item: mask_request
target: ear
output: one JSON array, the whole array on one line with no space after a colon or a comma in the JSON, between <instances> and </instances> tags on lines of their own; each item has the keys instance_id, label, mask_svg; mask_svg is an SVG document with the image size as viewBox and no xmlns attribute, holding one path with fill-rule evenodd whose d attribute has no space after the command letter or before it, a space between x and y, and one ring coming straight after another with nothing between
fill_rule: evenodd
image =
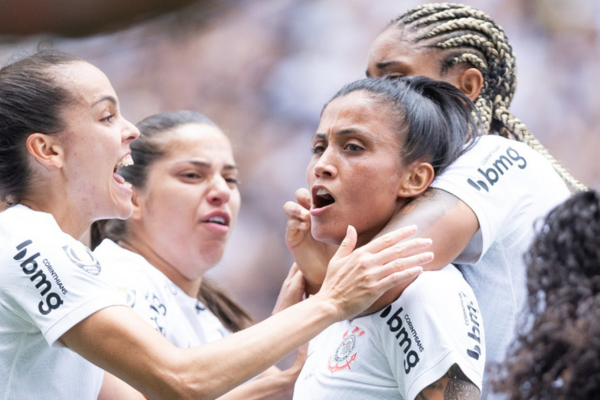
<instances>
[{"instance_id":1,"label":"ear","mask_svg":"<svg viewBox=\"0 0 600 400\"><path fill-rule=\"evenodd\" d=\"M408 198L416 197L424 192L429 187L435 176L434 170L430 163L423 162L417 162L408 168L401 185L398 195L399 197Z\"/></svg>"},{"instance_id":2,"label":"ear","mask_svg":"<svg viewBox=\"0 0 600 400\"><path fill-rule=\"evenodd\" d=\"M58 168L62 168L64 161L64 152L61 146L55 141L55 137L53 136L40 133L33 133L26 139L26 146L28 151L37 161L46 166L53 166Z\"/></svg>"},{"instance_id":3,"label":"ear","mask_svg":"<svg viewBox=\"0 0 600 400\"><path fill-rule=\"evenodd\" d=\"M483 84L483 77L481 73L478 69L474 68L468 68L459 75L458 80L458 87L471 101L475 102L481 91Z\"/></svg>"},{"instance_id":4,"label":"ear","mask_svg":"<svg viewBox=\"0 0 600 400\"><path fill-rule=\"evenodd\" d=\"M144 198L142 194L134 186L132 189L133 192L131 200L133 206L133 210L131 216L127 219L132 220L139 221L143 215L144 209Z\"/></svg>"}]
</instances>

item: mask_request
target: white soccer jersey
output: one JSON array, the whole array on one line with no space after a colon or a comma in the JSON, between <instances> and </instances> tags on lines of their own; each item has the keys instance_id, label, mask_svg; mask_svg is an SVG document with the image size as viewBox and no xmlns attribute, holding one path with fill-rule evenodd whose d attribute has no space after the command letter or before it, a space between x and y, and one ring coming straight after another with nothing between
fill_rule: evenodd
<instances>
[{"instance_id":1,"label":"white soccer jersey","mask_svg":"<svg viewBox=\"0 0 600 400\"><path fill-rule=\"evenodd\" d=\"M102 280L102 267L96 260L90 250L67 234L62 232L51 214L34 211L22 205L15 205L0 213L0 399L96 399L103 379L103 371L62 345L58 339L73 326L95 312L105 307L120 304L109 284Z\"/></svg>"},{"instance_id":2,"label":"white soccer jersey","mask_svg":"<svg viewBox=\"0 0 600 400\"><path fill-rule=\"evenodd\" d=\"M189 296L157 269L150 264L142 256L121 247L109 239L105 239L93 252L106 268L107 278L117 290L127 295L127 302L133 309L139 315L164 336L169 341L179 348L187 348L194 347L214 341L232 333L223 326L216 316L197 299Z\"/></svg>"},{"instance_id":3,"label":"white soccer jersey","mask_svg":"<svg viewBox=\"0 0 600 400\"><path fill-rule=\"evenodd\" d=\"M566 185L543 156L525 144L493 135L480 137L474 146L437 177L431 186L449 192L467 204L477 216L480 228L465 250L455 262L473 289L481 309L484 325L486 330L488 362L502 362L513 339L518 315L523 309L526 299L526 266L522 257L532 242L534 235L534 223L546 216L550 210L568 198L570 193Z\"/></svg>"},{"instance_id":4,"label":"white soccer jersey","mask_svg":"<svg viewBox=\"0 0 600 400\"><path fill-rule=\"evenodd\" d=\"M442 377L456 363L469 379L481 389L485 360L484 333L478 307L473 292L460 273L454 266L450 265L439 271L422 273L401 295L394 303L374 314L334 324L310 342L307 360L296 382L294 393L294 400L319 400L342 399L346 400L393 399L413 400L422 390Z\"/></svg>"}]
</instances>

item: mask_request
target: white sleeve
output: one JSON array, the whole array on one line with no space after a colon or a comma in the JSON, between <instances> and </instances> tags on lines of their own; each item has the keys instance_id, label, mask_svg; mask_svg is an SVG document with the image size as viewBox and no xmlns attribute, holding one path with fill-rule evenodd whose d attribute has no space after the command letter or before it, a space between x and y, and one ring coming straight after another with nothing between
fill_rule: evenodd
<instances>
[{"instance_id":1,"label":"white sleeve","mask_svg":"<svg viewBox=\"0 0 600 400\"><path fill-rule=\"evenodd\" d=\"M4 266L2 287L4 300L8 308L17 317L30 322L37 326L50 346L63 346L58 339L73 326L98 310L109 306L122 304L109 284L101 277L102 267L89 249L79 242L60 232L53 235L40 232L30 233L16 233L9 237L2 250L8 265Z\"/></svg>"},{"instance_id":2,"label":"white sleeve","mask_svg":"<svg viewBox=\"0 0 600 400\"><path fill-rule=\"evenodd\" d=\"M425 388L440 379L456 363L465 375L481 390L485 361L485 351L483 330L478 306L470 288L456 269L451 265L440 271L423 273L404 292L397 300L372 319L377 325L383 353L387 355L391 370L395 375L401 395L406 399L413 400Z\"/></svg>"},{"instance_id":3,"label":"white sleeve","mask_svg":"<svg viewBox=\"0 0 600 400\"><path fill-rule=\"evenodd\" d=\"M523 143L497 136L488 135L479 138L473 146L434 180L431 187L444 190L457 197L471 208L478 220L480 229L464 251L454 262L472 264L478 262L498 236L500 231L508 224L515 223L515 219L522 213L529 213L529 207L535 207L534 198L537 192L553 197L553 190L564 192L566 188L548 162L540 155ZM561 193L560 198L565 198Z\"/></svg>"}]
</instances>

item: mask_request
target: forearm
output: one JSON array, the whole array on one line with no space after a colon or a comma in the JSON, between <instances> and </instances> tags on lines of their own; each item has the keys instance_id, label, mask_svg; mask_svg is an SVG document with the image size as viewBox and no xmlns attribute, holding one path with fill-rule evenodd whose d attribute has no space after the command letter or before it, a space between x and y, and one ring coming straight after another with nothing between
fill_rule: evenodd
<instances>
[{"instance_id":1,"label":"forearm","mask_svg":"<svg viewBox=\"0 0 600 400\"><path fill-rule=\"evenodd\" d=\"M222 396L217 400L276 400L291 399L292 397L295 378L284 372L263 377L239 386Z\"/></svg>"},{"instance_id":2,"label":"forearm","mask_svg":"<svg viewBox=\"0 0 600 400\"><path fill-rule=\"evenodd\" d=\"M433 240L433 244L428 250L433 252L435 256L434 260L425 267L426 270L439 270L455 260L465 248L480 227L475 214L466 204L451 194L439 189L430 188L422 195L414 199L393 216L386 226L376 237L406 226L417 225L417 232L414 237L429 238Z\"/></svg>"},{"instance_id":3,"label":"forearm","mask_svg":"<svg viewBox=\"0 0 600 400\"><path fill-rule=\"evenodd\" d=\"M336 309L314 297L287 309L261 323L216 342L191 349L178 349L170 343L126 307L110 307L94 314L63 335L63 341L72 349L90 361L125 381L148 397L154 399L190 398L199 399L214 399L260 373L316 335L325 328L337 320Z\"/></svg>"}]
</instances>

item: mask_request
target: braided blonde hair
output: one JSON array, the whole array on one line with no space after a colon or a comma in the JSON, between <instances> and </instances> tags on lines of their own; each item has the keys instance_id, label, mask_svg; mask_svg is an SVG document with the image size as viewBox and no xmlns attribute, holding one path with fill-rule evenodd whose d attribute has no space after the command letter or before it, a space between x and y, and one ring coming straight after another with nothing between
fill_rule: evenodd
<instances>
[{"instance_id":1,"label":"braided blonde hair","mask_svg":"<svg viewBox=\"0 0 600 400\"><path fill-rule=\"evenodd\" d=\"M389 26L409 27L414 31L424 30L423 34L418 34L416 42L434 42L425 46L445 51L442 72L458 64L467 63L480 71L484 79L481 93L475 101L485 132L496 131L502 136L524 142L544 156L551 163L562 179L578 191L586 191L587 187L570 175L534 136L521 121L508 110L516 88L516 69L515 56L502 28L483 12L462 4L442 3L434 3L419 6L405 12L392 21Z\"/></svg>"}]
</instances>

